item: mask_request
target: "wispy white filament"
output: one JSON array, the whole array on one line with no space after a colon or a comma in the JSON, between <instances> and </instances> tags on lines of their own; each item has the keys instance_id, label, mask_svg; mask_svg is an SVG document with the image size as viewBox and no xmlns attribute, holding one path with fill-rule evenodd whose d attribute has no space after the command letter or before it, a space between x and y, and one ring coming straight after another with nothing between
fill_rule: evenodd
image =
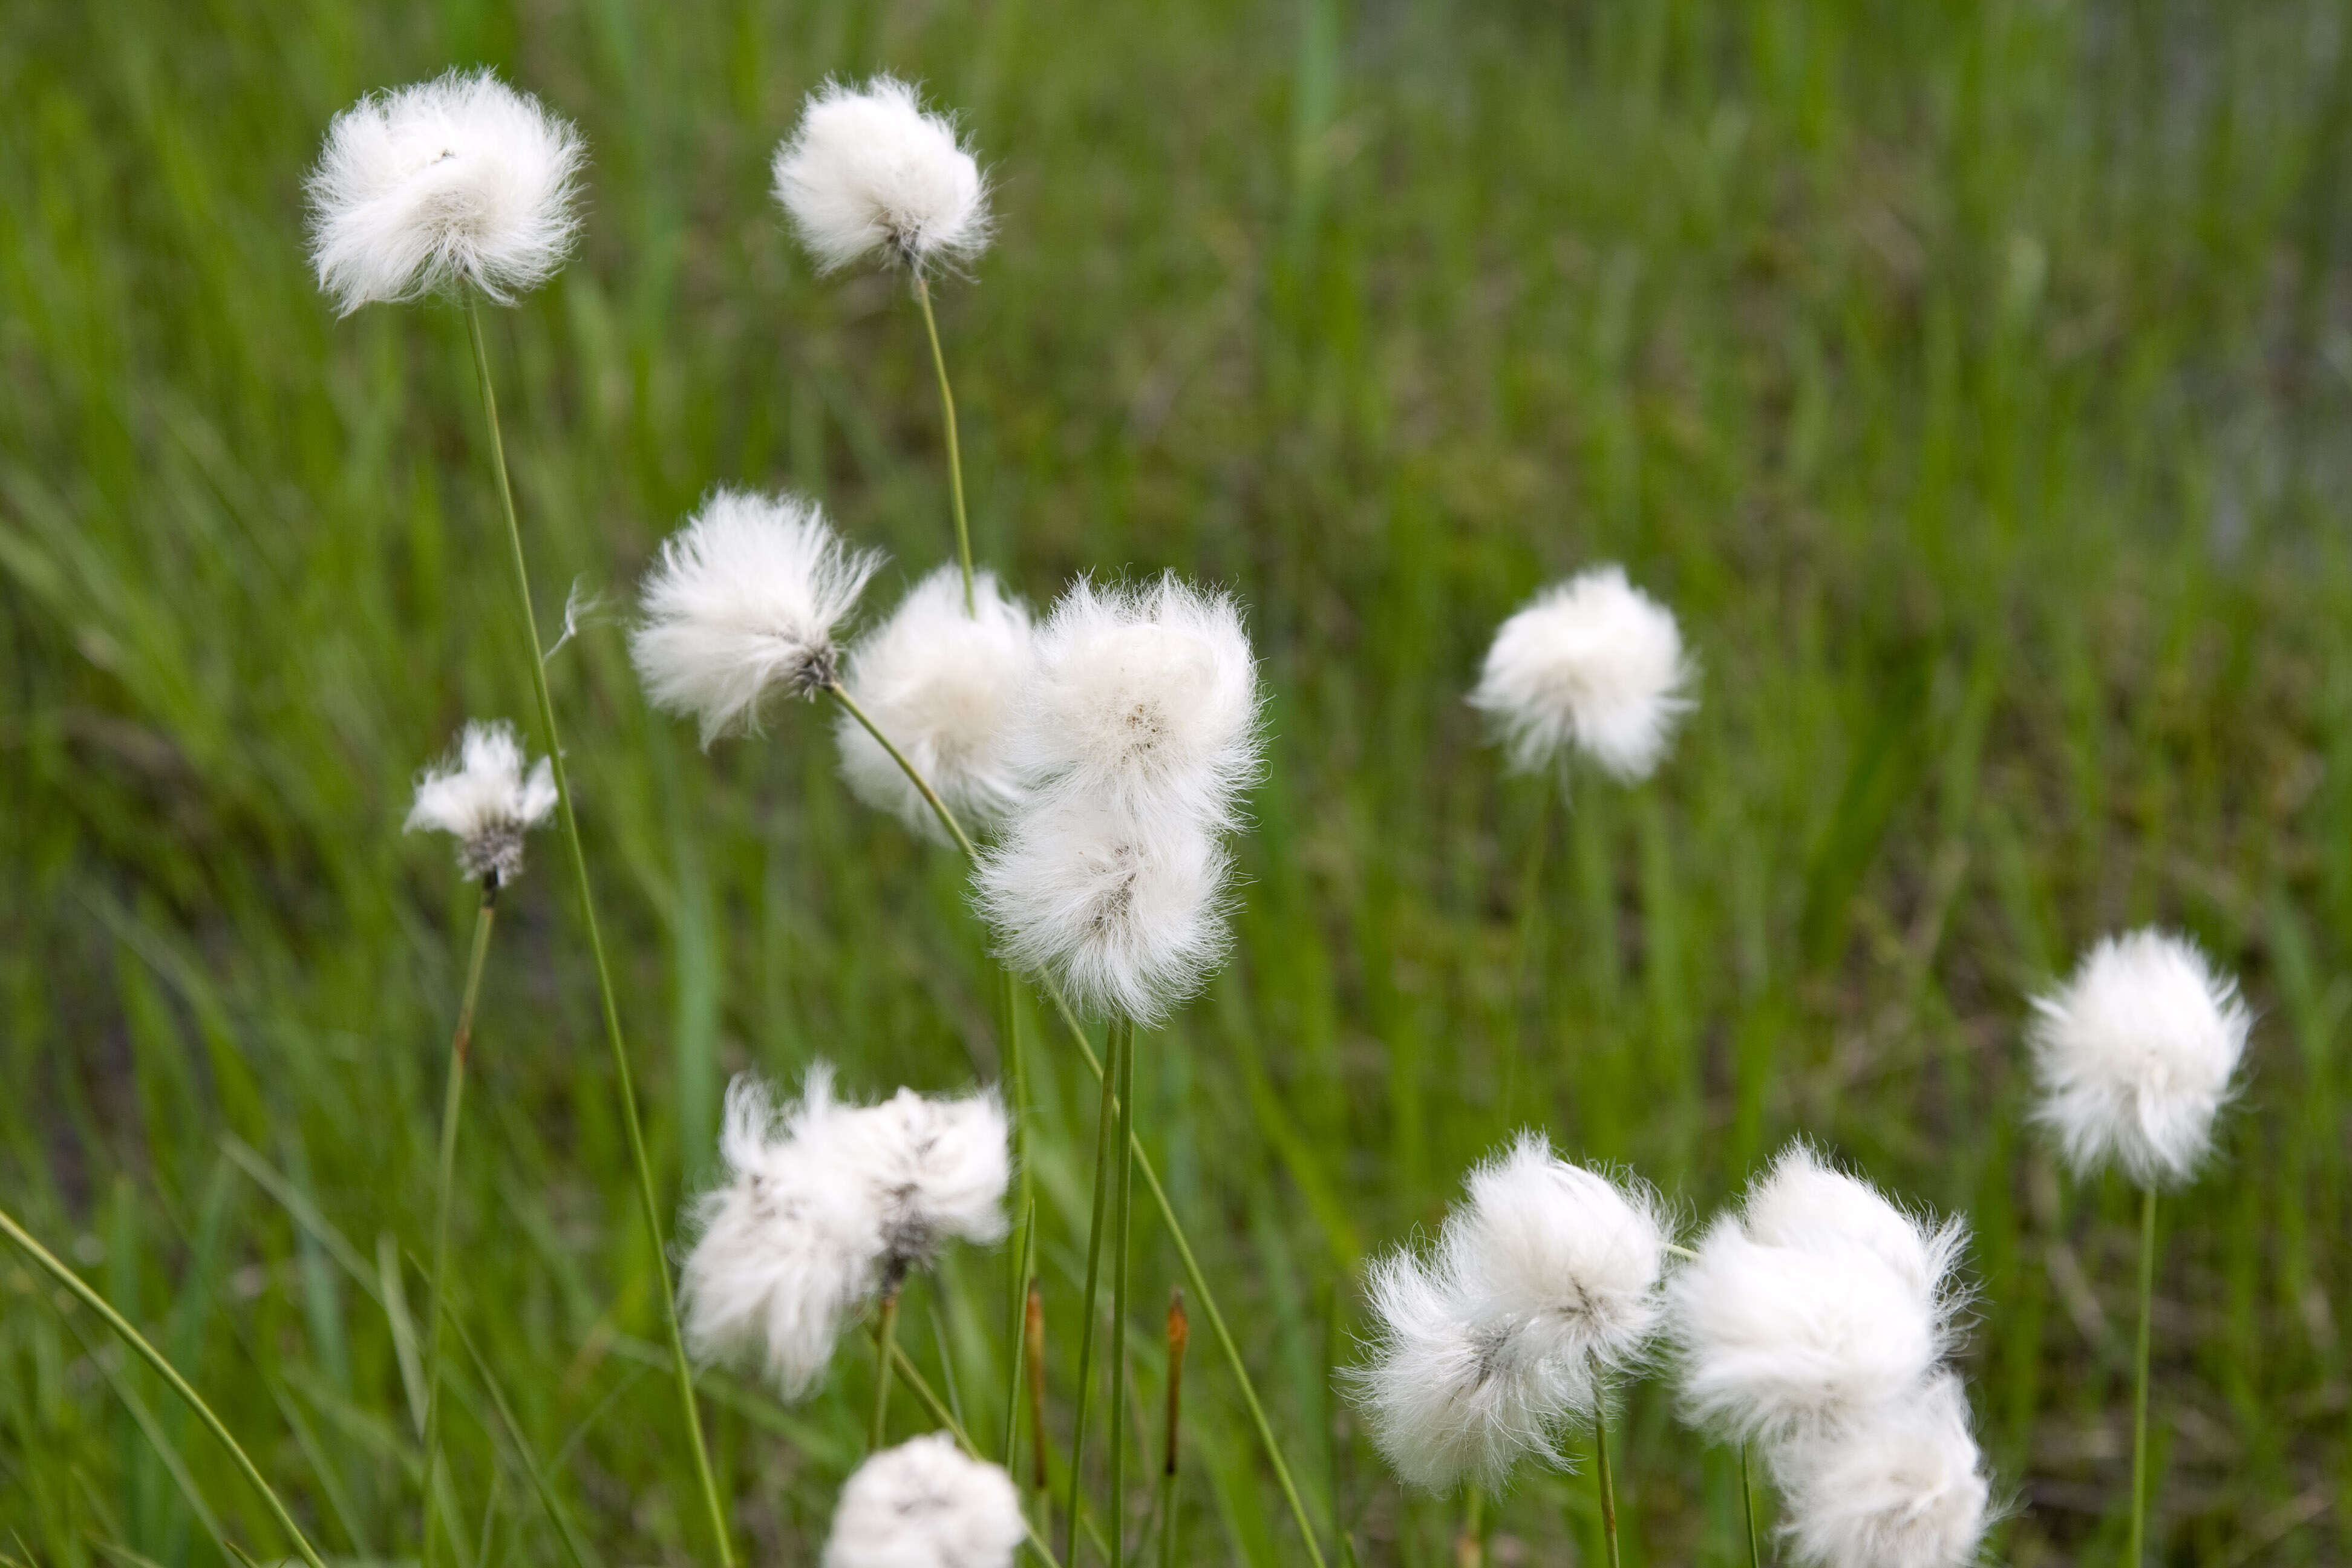
<instances>
[{"instance_id":1,"label":"wispy white filament","mask_svg":"<svg viewBox=\"0 0 2352 1568\"><path fill-rule=\"evenodd\" d=\"M1916 1216L1895 1205L1866 1182L1827 1165L1814 1151L1800 1141L1785 1150L1767 1176L1751 1190L1742 1215L1748 1237L1764 1245L1801 1249L1845 1240L1865 1247L1889 1266L1942 1324L1963 1304L1954 1271L1967 1243L1967 1223L1957 1215L1940 1221Z\"/></svg>"},{"instance_id":2,"label":"wispy white filament","mask_svg":"<svg viewBox=\"0 0 2352 1568\"><path fill-rule=\"evenodd\" d=\"M1909 1398L1861 1415L1850 1423L1791 1442L1773 1456L1771 1468L1787 1500L1781 1530L1801 1562L1820 1568L1960 1568L1974 1561L1989 1517L1990 1488L1969 1426L1966 1399L1958 1379L1945 1373Z\"/></svg>"},{"instance_id":3,"label":"wispy white filament","mask_svg":"<svg viewBox=\"0 0 2352 1568\"><path fill-rule=\"evenodd\" d=\"M2219 973L2189 941L2160 931L2144 930L2098 942L2066 984L2037 1001L2029 1037L2043 1096L2037 1118L2053 1131L2067 1161L2082 1172L2116 1161L2137 1184L2150 1186L2186 1179L2210 1149L2214 1117L2230 1095L2251 1022L2232 980Z\"/></svg>"},{"instance_id":4,"label":"wispy white filament","mask_svg":"<svg viewBox=\"0 0 2352 1568\"><path fill-rule=\"evenodd\" d=\"M802 1100L779 1112L765 1085L747 1076L730 1085L721 1147L728 1177L697 1203L695 1242L680 1275L681 1319L690 1349L699 1359L757 1361L788 1399L803 1395L823 1375L843 1325L908 1270L926 1266L948 1239L991 1244L1005 1233L1002 1204L1009 1172L1004 1113L992 1095L930 1100L906 1089L877 1107L847 1106L834 1098L831 1069L820 1062L810 1070Z\"/></svg>"},{"instance_id":5,"label":"wispy white filament","mask_svg":"<svg viewBox=\"0 0 2352 1568\"><path fill-rule=\"evenodd\" d=\"M562 265L577 236L577 177L586 154L575 128L486 71L452 71L434 80L370 96L336 118L307 185L311 222L310 258L320 285L345 315L370 302L403 300L442 290L474 290L499 303L546 280Z\"/></svg>"},{"instance_id":6,"label":"wispy white filament","mask_svg":"<svg viewBox=\"0 0 2352 1568\"><path fill-rule=\"evenodd\" d=\"M973 610L966 614L960 572L948 565L921 579L887 622L858 642L846 658L843 678L845 689L968 828L992 826L1020 801L1024 792L1011 756L1010 728L1035 662L1029 611L985 570L973 578ZM936 839L946 837L927 803L896 762L853 717L844 712L835 725L843 773L858 798Z\"/></svg>"},{"instance_id":7,"label":"wispy white filament","mask_svg":"<svg viewBox=\"0 0 2352 1568\"><path fill-rule=\"evenodd\" d=\"M1437 1248L1425 1259L1404 1248L1376 1262L1369 1280L1376 1331L1370 1360L1349 1374L1376 1443L1402 1479L1417 1487L1445 1490L1467 1475L1497 1488L1523 1458L1562 1463L1553 1435L1572 1417L1591 1415L1605 1394L1601 1375L1637 1363L1659 1321L1667 1225L1655 1194L1641 1183L1620 1183L1555 1158L1541 1136L1530 1133L1470 1174L1470 1200L1449 1214Z\"/></svg>"},{"instance_id":8,"label":"wispy white filament","mask_svg":"<svg viewBox=\"0 0 2352 1568\"><path fill-rule=\"evenodd\" d=\"M991 237L986 183L950 118L924 111L913 86L882 74L860 89L830 81L809 99L799 127L773 156L774 194L823 271L833 271L878 249L887 261L920 273L940 266L955 267L979 255Z\"/></svg>"},{"instance_id":9,"label":"wispy white filament","mask_svg":"<svg viewBox=\"0 0 2352 1568\"><path fill-rule=\"evenodd\" d=\"M811 695L835 679L840 660L834 631L882 560L878 553L846 549L815 504L794 497L722 489L713 491L687 526L666 541L642 591L643 619L631 637L633 658L650 697L661 709L698 717L704 745L728 731L755 728L762 697L780 685L793 695Z\"/></svg>"},{"instance_id":10,"label":"wispy white filament","mask_svg":"<svg viewBox=\"0 0 2352 1568\"><path fill-rule=\"evenodd\" d=\"M544 821L558 802L549 760L542 758L525 774L523 749L510 723L500 721L470 721L464 730L456 763L426 770L418 780L413 806L404 825L407 831L438 830L457 839L458 865L467 877L503 885L512 882L522 871L525 833Z\"/></svg>"},{"instance_id":11,"label":"wispy white filament","mask_svg":"<svg viewBox=\"0 0 2352 1568\"><path fill-rule=\"evenodd\" d=\"M1639 780L1655 770L1678 719L1693 705L1687 692L1693 675L1675 618L1663 605L1629 584L1621 567L1608 564L1547 589L1499 627L1470 702L1488 714L1508 746L1515 767L1537 772L1572 744L1620 779Z\"/></svg>"},{"instance_id":12,"label":"wispy white filament","mask_svg":"<svg viewBox=\"0 0 2352 1568\"><path fill-rule=\"evenodd\" d=\"M934 1433L873 1455L857 1468L843 1489L822 1561L824 1568L1009 1568L1026 1531L1017 1489L1002 1468L967 1457L946 1433Z\"/></svg>"}]
</instances>

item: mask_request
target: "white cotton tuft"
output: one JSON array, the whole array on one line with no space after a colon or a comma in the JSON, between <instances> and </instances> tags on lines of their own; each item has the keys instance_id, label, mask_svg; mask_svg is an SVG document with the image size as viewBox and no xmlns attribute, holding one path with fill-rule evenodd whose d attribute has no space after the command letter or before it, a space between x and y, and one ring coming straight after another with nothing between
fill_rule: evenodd
<instances>
[{"instance_id":1,"label":"white cotton tuft","mask_svg":"<svg viewBox=\"0 0 2352 1568\"><path fill-rule=\"evenodd\" d=\"M405 831L437 830L457 838L458 865L467 877L499 887L510 883L521 873L525 834L546 819L558 802L550 760L542 758L525 774L525 753L511 724L500 721L469 721L463 732L456 763L426 770L419 778Z\"/></svg>"},{"instance_id":2,"label":"white cotton tuft","mask_svg":"<svg viewBox=\"0 0 2352 1568\"><path fill-rule=\"evenodd\" d=\"M656 706L698 719L703 745L731 731L756 729L761 700L779 685L793 695L813 696L837 678L840 658L834 627L848 613L882 559L878 552L848 550L813 501L722 489L713 491L686 526L666 541L642 590L644 619L631 636L632 657Z\"/></svg>"},{"instance_id":3,"label":"white cotton tuft","mask_svg":"<svg viewBox=\"0 0 2352 1568\"><path fill-rule=\"evenodd\" d=\"M1618 1370L1640 1361L1663 1313L1662 1282L1669 1227L1655 1192L1638 1181L1617 1182L1555 1157L1541 1133L1524 1132L1509 1152L1480 1166L1469 1176L1470 1203L1449 1218L1444 1240L1451 1270L1464 1284L1478 1321L1511 1324L1530 1354L1579 1369Z\"/></svg>"},{"instance_id":4,"label":"white cotton tuft","mask_svg":"<svg viewBox=\"0 0 2352 1568\"><path fill-rule=\"evenodd\" d=\"M875 251L919 275L939 266L953 268L976 258L991 238L986 182L949 117L924 111L913 86L882 74L858 89L830 81L810 97L798 129L777 149L772 166L774 194L823 272L833 271Z\"/></svg>"},{"instance_id":5,"label":"white cotton tuft","mask_svg":"<svg viewBox=\"0 0 2352 1568\"><path fill-rule=\"evenodd\" d=\"M333 120L319 163L307 180L311 225L310 258L320 285L345 315L371 302L404 300L440 291L475 290L500 304L548 279L566 259L578 234L577 180L586 152L576 129L486 70L449 72L434 80L371 95Z\"/></svg>"},{"instance_id":6,"label":"white cotton tuft","mask_svg":"<svg viewBox=\"0 0 2352 1568\"><path fill-rule=\"evenodd\" d=\"M1023 797L1023 784L1012 762L1009 731L1035 661L1028 609L985 571L974 574L972 612L966 613L960 571L948 565L920 580L889 618L848 652L842 679L850 695L967 827L998 823ZM835 723L843 774L858 798L936 840L945 835L929 805L895 760L845 711Z\"/></svg>"},{"instance_id":7,"label":"white cotton tuft","mask_svg":"<svg viewBox=\"0 0 2352 1568\"><path fill-rule=\"evenodd\" d=\"M2154 929L2098 942L2068 983L2037 1001L2029 1036L2043 1098L2036 1117L2053 1131L2068 1163L2084 1173L2114 1160L2142 1187L2186 1179L2210 1149L2213 1121L2230 1094L2251 1023L2233 980L2219 973L2188 940Z\"/></svg>"},{"instance_id":8,"label":"white cotton tuft","mask_svg":"<svg viewBox=\"0 0 2352 1568\"><path fill-rule=\"evenodd\" d=\"M1036 668L1012 742L1019 767L1041 786L1062 789L1141 816L1184 816L1220 831L1238 826L1238 798L1260 772L1259 692L1256 666L1236 603L1225 594L1194 588L1171 574L1144 584L1100 586L1081 578L1057 604L1036 635Z\"/></svg>"},{"instance_id":9,"label":"white cotton tuft","mask_svg":"<svg viewBox=\"0 0 2352 1568\"><path fill-rule=\"evenodd\" d=\"M1151 1024L1199 990L1231 946L1226 886L1231 858L1213 830L1176 812L1141 817L1064 788L1032 799L983 857L975 877L974 900L1001 935L1003 956L1017 971L1052 973L1079 1007Z\"/></svg>"},{"instance_id":10,"label":"white cotton tuft","mask_svg":"<svg viewBox=\"0 0 2352 1568\"><path fill-rule=\"evenodd\" d=\"M993 1243L1006 1232L1001 1204L1010 1177L1004 1112L992 1094L932 1100L905 1089L877 1107L845 1104L834 1098L831 1068L820 1062L810 1069L801 1101L779 1110L765 1085L747 1076L730 1085L721 1149L728 1178L697 1202L695 1242L681 1273L679 1308L690 1351L701 1360L757 1361L788 1399L803 1395L823 1376L842 1327L875 1296L930 1262L946 1240Z\"/></svg>"},{"instance_id":11,"label":"white cotton tuft","mask_svg":"<svg viewBox=\"0 0 2352 1568\"><path fill-rule=\"evenodd\" d=\"M1615 777L1629 781L1644 778L1657 767L1678 719L1694 705L1686 691L1694 677L1675 617L1663 605L1629 584L1621 567L1597 567L1545 590L1499 627L1470 702L1489 715L1508 746L1515 768L1532 772L1546 766L1572 743Z\"/></svg>"},{"instance_id":12,"label":"white cotton tuft","mask_svg":"<svg viewBox=\"0 0 2352 1568\"><path fill-rule=\"evenodd\" d=\"M1748 1196L1741 1215L1749 1237L1767 1246L1801 1248L1840 1239L1864 1246L1891 1268L1934 1312L1940 1325L1960 1306L1965 1295L1954 1282L1953 1271L1967 1242L1967 1223L1957 1215L1937 1223L1914 1217L1862 1180L1829 1167L1801 1141L1790 1145Z\"/></svg>"},{"instance_id":13,"label":"white cotton tuft","mask_svg":"<svg viewBox=\"0 0 2352 1568\"><path fill-rule=\"evenodd\" d=\"M822 1560L823 1568L1009 1568L1027 1531L1015 1485L1001 1467L968 1457L944 1432L915 1438L866 1458L844 1487Z\"/></svg>"},{"instance_id":14,"label":"white cotton tuft","mask_svg":"<svg viewBox=\"0 0 2352 1568\"><path fill-rule=\"evenodd\" d=\"M1777 1441L1853 1419L1914 1392L1935 1367L1942 1348L1935 1304L1867 1244L1836 1233L1822 1233L1802 1247L1764 1245L1751 1237L1736 1218L1725 1217L1709 1229L1693 1259L1675 1271L1668 1287L1671 1330L1682 1351L1683 1398L1693 1418L1738 1438Z\"/></svg>"},{"instance_id":15,"label":"white cotton tuft","mask_svg":"<svg viewBox=\"0 0 2352 1568\"><path fill-rule=\"evenodd\" d=\"M1958 1379L1946 1373L1910 1398L1820 1435L1797 1440L1774 1454L1771 1466L1788 1502L1782 1530L1800 1562L1819 1568L1960 1568L1973 1562L1989 1518L1990 1488L1969 1426L1966 1400Z\"/></svg>"}]
</instances>

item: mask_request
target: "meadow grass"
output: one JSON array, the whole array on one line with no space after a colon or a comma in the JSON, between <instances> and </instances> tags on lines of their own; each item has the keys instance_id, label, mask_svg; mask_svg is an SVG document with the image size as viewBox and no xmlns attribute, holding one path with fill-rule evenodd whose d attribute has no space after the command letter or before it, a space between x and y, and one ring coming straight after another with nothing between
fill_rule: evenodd
<instances>
[{"instance_id":1,"label":"meadow grass","mask_svg":"<svg viewBox=\"0 0 2352 1568\"><path fill-rule=\"evenodd\" d=\"M835 779L823 710L703 756L630 674L614 605L710 484L790 483L912 579L952 551L935 390L919 317L886 278L815 281L782 230L764 161L803 94L832 71L918 75L966 121L997 173L1003 236L972 280L938 290L977 556L1049 599L1072 572L1178 568L1248 603L1273 699L1236 960L1203 998L1139 1042L1136 1121L1232 1318L1326 1537L1366 1563L1447 1563L1459 1505L1404 1498L1332 1389L1368 1250L1430 1226L1464 1167L1538 1123L1570 1155L1627 1162L1696 1213L1811 1133L1894 1191L1968 1214L1983 1297L1965 1361L1989 1456L2019 1507L1994 1542L2013 1563L2118 1557L2128 1494L2136 1194L2063 1179L2024 1124L2023 998L2110 927L2162 920L2245 978L2258 1014L2248 1082L2219 1160L2162 1208L2152 1536L2166 1562L2321 1563L2352 1555L2352 563L2343 529L2352 374L2352 44L2340 7L1884 4L244 5L26 2L0 18L0 1203L81 1268L205 1394L331 1557L413 1553L436 1114L473 893L443 848L397 832L413 776L467 717L530 714L463 315L452 307L335 321L303 266L299 184L329 118L364 89L490 62L575 119L593 152L585 255L489 341L546 637L569 585L606 595L550 667L666 1203L706 1179L730 1074L792 1076L820 1052L867 1094L993 1077L1000 1002L960 864L856 805ZM465 1348L445 1416L457 1560L602 1563L708 1560L594 988L551 837L503 900L478 1028L450 1284ZM149 1370L12 1258L0 1263L0 1552L13 1563L221 1562L199 1521L282 1552L261 1501ZM1680 614L1703 669L1701 704L1654 784L1509 780L1462 700L1493 626L1538 584L1612 558ZM750 1561L804 1562L863 1447L871 1359L845 1349L825 1392L792 1410L721 1374L704 1377L714 1457ZM1627 1564L1745 1559L1738 1469L1641 1383L1612 1427ZM1085 1247L1095 1082L1045 1016L1029 1021L1029 1149L1061 1436ZM1196 1352L1185 1405L1191 1560L1290 1563L1300 1551L1229 1381ZM1003 1254L956 1258L908 1295L898 1342L971 1433L1005 1429ZM1590 1476L1532 1477L1487 1504L1496 1562L1592 1561L1601 1545ZM1157 1455L1160 1334L1177 1258L1140 1210L1129 1294L1132 1472Z\"/></svg>"}]
</instances>

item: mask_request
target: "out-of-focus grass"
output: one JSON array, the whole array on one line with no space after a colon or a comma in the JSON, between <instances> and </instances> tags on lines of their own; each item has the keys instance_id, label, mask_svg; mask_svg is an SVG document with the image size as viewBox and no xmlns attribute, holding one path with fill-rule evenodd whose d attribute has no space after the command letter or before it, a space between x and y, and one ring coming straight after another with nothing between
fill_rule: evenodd
<instances>
[{"instance_id":1,"label":"out-of-focus grass","mask_svg":"<svg viewBox=\"0 0 2352 1568\"><path fill-rule=\"evenodd\" d=\"M581 261L496 328L521 504L551 626L568 583L620 601L651 545L708 485L792 483L913 577L947 552L946 499L919 324L887 280L816 282L765 197L765 153L826 73L887 67L928 79L996 165L1003 239L944 297L980 544L1036 598L1076 571L1173 568L1233 584L1267 660L1275 763L1244 853L1250 880L1230 973L1150 1042L1141 1113L1320 1515L1369 1563L1449 1562L1447 1507L1402 1499L1337 1403L1358 1263L1434 1221L1463 1169L1517 1125L1627 1163L1702 1213L1798 1131L1898 1191L1967 1212L1985 1289L1967 1358L1982 1434L2017 1510L1998 1549L2018 1563L2118 1550L2126 1489L2131 1209L2126 1194L2063 1181L2022 1127L2021 1000L2099 931L2185 926L2242 972L2260 1016L2221 1158L2169 1205L2158 1298L2160 1534L2168 1561L2322 1563L2352 1551L2352 574L2345 547L2352 37L2337 6L17 4L0 20L0 1137L6 1201L82 1264L218 1403L334 1553L413 1552L414 1393L385 1281L425 1234L433 1116L467 908L439 848L397 829L411 773L470 715L524 715L460 321L446 307L332 321L302 261L299 180L336 110L364 89L488 61L578 119L595 150ZM824 1053L853 1085L947 1087L994 1070L992 986L954 865L845 800L811 715L779 711L767 738L709 756L647 715L608 612L555 657L585 821L675 1196L709 1163L719 1089ZM500 924L467 1126L458 1298L527 1441L605 1562L702 1552L583 951L543 850ZM188 1504L109 1380L136 1394L219 1514L265 1550L274 1538L231 1471L143 1372L0 1264L0 1537L43 1563L214 1562ZM1492 625L1549 577L1622 559L1680 611L1706 670L1688 736L1654 784L1510 782L1460 700ZM805 1561L858 1447L865 1371L789 1413L714 1379L717 1454L762 1562ZM1738 1488L1654 1383L1629 1391L1629 1562L1733 1562ZM1196 1353L1187 1486L1196 1560L1298 1557L1213 1356ZM561 1559L479 1376L456 1400L465 1563ZM1042 1249L1057 1343L1069 1348L1092 1099L1066 1049L1040 1052ZM975 1257L915 1291L905 1340L973 1413L1001 1401L1002 1268ZM1529 1478L1500 1507L1498 1560L1569 1563L1593 1549L1585 1478ZM1156 1390L1158 1308L1174 1259L1148 1224L1139 1240L1139 1375Z\"/></svg>"}]
</instances>

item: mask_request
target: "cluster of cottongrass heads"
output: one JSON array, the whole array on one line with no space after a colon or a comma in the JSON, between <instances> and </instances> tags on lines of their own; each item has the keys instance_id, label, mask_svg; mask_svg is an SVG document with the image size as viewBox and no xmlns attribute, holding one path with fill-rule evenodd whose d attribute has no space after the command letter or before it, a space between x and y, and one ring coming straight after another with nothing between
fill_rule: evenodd
<instances>
[{"instance_id":1,"label":"cluster of cottongrass heads","mask_svg":"<svg viewBox=\"0 0 2352 1568\"><path fill-rule=\"evenodd\" d=\"M576 244L585 145L573 127L486 71L459 72L367 98L334 120L309 183L311 265L337 312L445 295L464 306L539 726L537 762L507 723L468 724L452 758L419 776L406 827L446 834L480 898L448 1055L431 1257L418 1550L428 1568L446 1536L439 1428L452 1195L475 1012L499 894L521 875L527 834L558 824L597 982L688 1447L720 1567L735 1563L727 1504L702 1441L692 1362L749 1363L791 1400L825 1378L845 1327L870 1313L877 1343L872 1453L843 1488L823 1561L832 1568L1003 1568L1024 1543L1055 1561L1010 1473L1024 1388L1041 1488L1045 1426L1034 1204L1021 1155L1024 1091L1015 974L1043 989L1102 1089L1064 1518L1066 1556L1078 1537L1098 1281L1110 1275L1108 1557L1123 1561L1127 1289L1132 1174L1151 1170L1133 1124L1136 1037L1203 986L1230 943L1231 849L1262 760L1260 675L1234 599L1171 574L1135 583L1076 580L1041 618L971 552L954 405L930 286L975 264L992 237L988 178L955 125L892 77L821 88L773 158L773 195L821 273L872 260L906 279L937 374L956 552L856 639L845 633L883 559L840 538L813 499L716 486L646 572L630 649L650 700L696 721L704 744L756 731L774 698L830 702L842 778L858 799L964 855L1006 974L1005 1084L950 1096L904 1088L875 1105L843 1101L819 1062L789 1104L752 1075L730 1087L719 1183L691 1205L691 1243L677 1289L541 649L481 313L552 278ZM1607 1422L1613 1388L1664 1366L1693 1426L1753 1452L1781 1493L1788 1550L1820 1568L1957 1568L1978 1553L1993 1500L1953 1356L1969 1293L1957 1279L1965 1226L1906 1209L1797 1143L1685 1249L1671 1208L1641 1179L1565 1162L1532 1132L1475 1171L1432 1247L1398 1249L1371 1269L1370 1355L1349 1375L1378 1446L1404 1482L1437 1491L1470 1484L1473 1558L1479 1501L1526 1464L1567 1465L1566 1436L1589 1423L1611 1561L1617 1542ZM2250 1023L2234 984L2183 938L2144 931L2098 943L2071 979L2035 1003L2027 1038L2043 1096L2036 1115L2079 1174L2115 1166L2143 1191L2129 1561L2140 1561L2149 1485L2145 1436L2158 1192L2198 1170L2235 1083ZM1695 666L1673 614L1610 564L1548 587L1499 627L1472 695L1518 772L1567 771L1580 761L1629 785L1654 774L1694 704ZM944 1405L916 1387L947 1430L887 1446L893 1367L920 1379L891 1336L900 1289L952 1243L991 1247L1012 1236L1014 1377L1001 1466L984 1461ZM234 1435L131 1323L4 1213L0 1232L105 1321L204 1418L312 1568L323 1561ZM1317 1532L1178 1216L1155 1177L1149 1183L1315 1564ZM1177 1395L1186 1322L1171 1310L1161 1552L1172 1562ZM1079 1015L1108 1025L1100 1059Z\"/></svg>"}]
</instances>

